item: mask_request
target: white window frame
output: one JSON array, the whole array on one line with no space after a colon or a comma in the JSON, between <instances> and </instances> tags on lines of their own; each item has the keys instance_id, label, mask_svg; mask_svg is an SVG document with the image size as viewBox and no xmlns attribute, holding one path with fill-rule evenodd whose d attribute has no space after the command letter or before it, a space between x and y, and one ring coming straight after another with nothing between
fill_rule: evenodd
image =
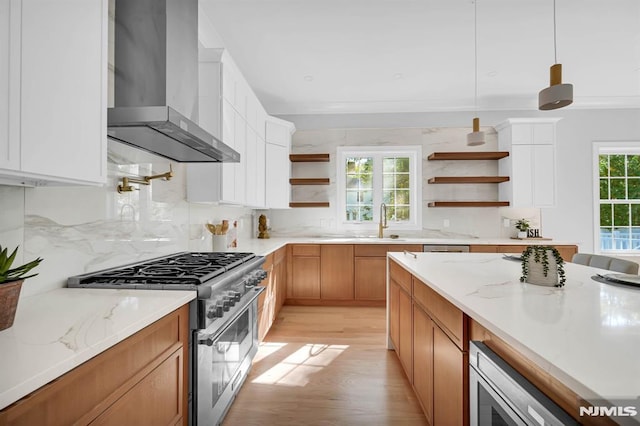
<instances>
[{"instance_id":1,"label":"white window frame","mask_svg":"<svg viewBox=\"0 0 640 426\"><path fill-rule=\"evenodd\" d=\"M593 163L592 169L593 177L593 185L592 189L593 197L593 215L594 219L593 223L594 247L594 253L599 254L639 254L640 250L601 250L600 225L600 187L599 164L599 156L602 154L635 154L640 155L640 141L597 141L593 143L592 157Z\"/></svg>"},{"instance_id":2,"label":"white window frame","mask_svg":"<svg viewBox=\"0 0 640 426\"><path fill-rule=\"evenodd\" d=\"M345 162L347 157L364 157L369 156L374 157L374 165L376 161L375 158L381 158L385 156L402 156L410 158L410 167L409 171L411 192L410 199L410 214L411 220L406 222L388 222L388 227L386 232L391 233L395 230L401 231L422 230L422 145L413 145L409 146L343 146L337 148L337 162L336 185L337 225L338 229L356 231L377 231L380 218L380 205L382 201L382 171L376 172L374 168L373 185L373 218L371 222L366 221L356 222L345 220L346 200L346 179Z\"/></svg>"}]
</instances>

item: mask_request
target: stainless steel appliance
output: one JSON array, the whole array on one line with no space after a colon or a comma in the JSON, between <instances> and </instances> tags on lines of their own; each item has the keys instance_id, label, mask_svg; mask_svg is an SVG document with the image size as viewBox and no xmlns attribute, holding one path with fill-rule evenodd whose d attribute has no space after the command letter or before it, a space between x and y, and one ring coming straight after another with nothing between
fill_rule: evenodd
<instances>
[{"instance_id":1,"label":"stainless steel appliance","mask_svg":"<svg viewBox=\"0 0 640 426\"><path fill-rule=\"evenodd\" d=\"M68 287L131 289L193 290L197 292L197 297L191 307L190 376L189 412L191 425L219 425L247 376L258 347L257 326L257 298L264 288L256 285L268 275L261 267L265 258L250 253L182 252L145 261L68 278Z\"/></svg>"},{"instance_id":2,"label":"stainless steel appliance","mask_svg":"<svg viewBox=\"0 0 640 426\"><path fill-rule=\"evenodd\" d=\"M108 137L121 142L179 162L240 162L240 154L198 125L198 0L127 0L115 2L114 50L114 107L108 109Z\"/></svg>"},{"instance_id":3,"label":"stainless steel appliance","mask_svg":"<svg viewBox=\"0 0 640 426\"><path fill-rule=\"evenodd\" d=\"M567 413L539 390L484 344L481 342L471 341L469 351L470 425L551 425L566 426L579 424Z\"/></svg>"},{"instance_id":4,"label":"stainless steel appliance","mask_svg":"<svg viewBox=\"0 0 640 426\"><path fill-rule=\"evenodd\" d=\"M448 245L428 244L424 244L423 247L423 252L459 252L466 253L470 251L469 245Z\"/></svg>"}]
</instances>

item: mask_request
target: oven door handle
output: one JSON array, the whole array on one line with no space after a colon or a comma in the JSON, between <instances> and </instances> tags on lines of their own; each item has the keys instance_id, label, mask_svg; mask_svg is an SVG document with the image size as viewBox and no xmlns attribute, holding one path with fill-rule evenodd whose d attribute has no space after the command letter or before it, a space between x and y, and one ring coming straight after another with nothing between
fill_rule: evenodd
<instances>
[{"instance_id":1,"label":"oven door handle","mask_svg":"<svg viewBox=\"0 0 640 426\"><path fill-rule=\"evenodd\" d=\"M223 325L217 328L215 332L211 333L207 333L199 332L197 335L198 344L205 344L208 346L212 346L225 331L246 311L247 307L257 299L262 292L266 290L266 287L260 286L256 286L252 288L253 293L247 293L244 298L244 299L234 315L225 321Z\"/></svg>"}]
</instances>

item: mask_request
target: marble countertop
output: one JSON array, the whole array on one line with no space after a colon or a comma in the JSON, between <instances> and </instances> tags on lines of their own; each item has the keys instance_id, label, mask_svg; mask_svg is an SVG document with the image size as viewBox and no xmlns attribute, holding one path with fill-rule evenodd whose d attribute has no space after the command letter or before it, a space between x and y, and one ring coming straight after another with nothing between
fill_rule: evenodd
<instances>
[{"instance_id":1,"label":"marble countertop","mask_svg":"<svg viewBox=\"0 0 640 426\"><path fill-rule=\"evenodd\" d=\"M0 357L2 364L0 371L0 410L60 376L194 299L197 294L193 291L179 291L74 289L62 288L20 299L13 327L0 332Z\"/></svg>"},{"instance_id":2,"label":"marble countertop","mask_svg":"<svg viewBox=\"0 0 640 426\"><path fill-rule=\"evenodd\" d=\"M522 271L520 262L507 260L498 254L478 254L418 253L417 258L399 253L390 253L388 257L395 260L475 320L503 339L543 369L557 378L577 394L590 401L601 399L634 399L640 396L640 363L637 358L640 351L640 289L599 283L591 279L594 274L610 272L571 263L565 265L567 280L564 288L545 287L518 282Z\"/></svg>"},{"instance_id":3,"label":"marble countertop","mask_svg":"<svg viewBox=\"0 0 640 426\"><path fill-rule=\"evenodd\" d=\"M288 244L387 244L391 245L396 244L420 244L455 245L578 245L574 242L568 242L530 239L524 240L505 238L489 238L485 239L475 238L458 239L450 238L411 238L401 237L397 239L392 239L387 237L382 239L375 237L354 237L348 236L344 237L330 236L325 237L277 237L266 239L257 239L241 240L239 248L227 250L229 251L242 252L251 252L261 255L266 255Z\"/></svg>"}]
</instances>

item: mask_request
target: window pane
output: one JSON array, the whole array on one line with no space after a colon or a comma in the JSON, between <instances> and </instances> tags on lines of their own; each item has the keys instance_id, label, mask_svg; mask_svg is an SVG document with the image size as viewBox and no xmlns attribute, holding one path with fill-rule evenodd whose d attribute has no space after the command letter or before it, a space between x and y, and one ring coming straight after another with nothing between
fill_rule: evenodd
<instances>
[{"instance_id":1,"label":"window pane","mask_svg":"<svg viewBox=\"0 0 640 426\"><path fill-rule=\"evenodd\" d=\"M616 204L612 207L614 207L614 211L613 226L626 226L630 225L629 220L629 216L630 208L629 204Z\"/></svg>"},{"instance_id":2,"label":"window pane","mask_svg":"<svg viewBox=\"0 0 640 426\"><path fill-rule=\"evenodd\" d=\"M602 177L608 177L608 170L609 168L608 164L608 160L609 156L607 155L600 155L599 158L599 175Z\"/></svg>"},{"instance_id":3,"label":"window pane","mask_svg":"<svg viewBox=\"0 0 640 426\"><path fill-rule=\"evenodd\" d=\"M394 172L395 170L395 158L384 158L383 161L383 172Z\"/></svg>"},{"instance_id":4,"label":"window pane","mask_svg":"<svg viewBox=\"0 0 640 426\"><path fill-rule=\"evenodd\" d=\"M384 174L383 177L383 188L386 189L391 189L395 188L395 181L394 179L395 175L393 174Z\"/></svg>"},{"instance_id":5,"label":"window pane","mask_svg":"<svg viewBox=\"0 0 640 426\"><path fill-rule=\"evenodd\" d=\"M392 190L387 190L383 191L383 202L388 205L392 205L395 204L395 192Z\"/></svg>"},{"instance_id":6,"label":"window pane","mask_svg":"<svg viewBox=\"0 0 640 426\"><path fill-rule=\"evenodd\" d=\"M611 199L626 199L626 179L611 179Z\"/></svg>"},{"instance_id":7,"label":"window pane","mask_svg":"<svg viewBox=\"0 0 640 426\"><path fill-rule=\"evenodd\" d=\"M602 250L610 250L613 248L612 233L612 228L608 228L602 227L600 229L600 245Z\"/></svg>"},{"instance_id":8,"label":"window pane","mask_svg":"<svg viewBox=\"0 0 640 426\"><path fill-rule=\"evenodd\" d=\"M406 206L402 207L396 207L395 212L396 210L396 220L401 221L406 221L410 220L410 207Z\"/></svg>"},{"instance_id":9,"label":"window pane","mask_svg":"<svg viewBox=\"0 0 640 426\"><path fill-rule=\"evenodd\" d=\"M628 180L628 199L631 199L636 200L640 199L640 178L631 178L629 179Z\"/></svg>"},{"instance_id":10,"label":"window pane","mask_svg":"<svg viewBox=\"0 0 640 426\"><path fill-rule=\"evenodd\" d=\"M359 188L360 184L360 182L357 176L357 175L348 174L346 180L346 185L347 189L355 189Z\"/></svg>"},{"instance_id":11,"label":"window pane","mask_svg":"<svg viewBox=\"0 0 640 426\"><path fill-rule=\"evenodd\" d=\"M601 204L600 207L600 226L607 226L609 227L613 225L612 220L612 204Z\"/></svg>"},{"instance_id":12,"label":"window pane","mask_svg":"<svg viewBox=\"0 0 640 426\"><path fill-rule=\"evenodd\" d=\"M387 220L390 221L394 221L395 219L395 207L391 206L392 207L387 207L386 216Z\"/></svg>"},{"instance_id":13,"label":"window pane","mask_svg":"<svg viewBox=\"0 0 640 426\"><path fill-rule=\"evenodd\" d=\"M640 204L632 204L631 207L631 225L634 226L640 226Z\"/></svg>"},{"instance_id":14,"label":"window pane","mask_svg":"<svg viewBox=\"0 0 640 426\"><path fill-rule=\"evenodd\" d=\"M603 200L609 199L609 188L608 179L602 179L601 177L600 182L600 199Z\"/></svg>"},{"instance_id":15,"label":"window pane","mask_svg":"<svg viewBox=\"0 0 640 426\"><path fill-rule=\"evenodd\" d=\"M408 190L400 190L396 191L396 204L401 204L408 205L410 202L410 194Z\"/></svg>"},{"instance_id":16,"label":"window pane","mask_svg":"<svg viewBox=\"0 0 640 426\"><path fill-rule=\"evenodd\" d=\"M627 158L627 176L640 176L640 155L628 155Z\"/></svg>"},{"instance_id":17,"label":"window pane","mask_svg":"<svg viewBox=\"0 0 640 426\"><path fill-rule=\"evenodd\" d=\"M359 191L352 191L348 190L346 193L346 204L348 205L352 205L357 203Z\"/></svg>"},{"instance_id":18,"label":"window pane","mask_svg":"<svg viewBox=\"0 0 640 426\"><path fill-rule=\"evenodd\" d=\"M369 191L361 191L360 196L361 197L359 201L361 203L372 205L373 203L373 191L367 190Z\"/></svg>"},{"instance_id":19,"label":"window pane","mask_svg":"<svg viewBox=\"0 0 640 426\"><path fill-rule=\"evenodd\" d=\"M630 249L636 250L640 249L640 227L632 227L631 230L631 234Z\"/></svg>"},{"instance_id":20,"label":"window pane","mask_svg":"<svg viewBox=\"0 0 640 426\"><path fill-rule=\"evenodd\" d=\"M396 163L396 172L403 173L409 173L409 158L407 157L402 157L400 158L396 158L395 165Z\"/></svg>"},{"instance_id":21,"label":"window pane","mask_svg":"<svg viewBox=\"0 0 640 426\"><path fill-rule=\"evenodd\" d=\"M373 219L372 210L372 206L364 206L360 208L360 220L363 221L372 221Z\"/></svg>"},{"instance_id":22,"label":"window pane","mask_svg":"<svg viewBox=\"0 0 640 426\"><path fill-rule=\"evenodd\" d=\"M618 250L628 250L630 247L630 228L625 227L623 228L614 227L613 232L613 249Z\"/></svg>"},{"instance_id":23,"label":"window pane","mask_svg":"<svg viewBox=\"0 0 640 426\"><path fill-rule=\"evenodd\" d=\"M625 155L610 155L610 162L609 166L610 172L610 176L625 176Z\"/></svg>"},{"instance_id":24,"label":"window pane","mask_svg":"<svg viewBox=\"0 0 640 426\"><path fill-rule=\"evenodd\" d=\"M400 174L396 175L396 188L402 188L407 189L409 188L410 176L409 174Z\"/></svg>"}]
</instances>

